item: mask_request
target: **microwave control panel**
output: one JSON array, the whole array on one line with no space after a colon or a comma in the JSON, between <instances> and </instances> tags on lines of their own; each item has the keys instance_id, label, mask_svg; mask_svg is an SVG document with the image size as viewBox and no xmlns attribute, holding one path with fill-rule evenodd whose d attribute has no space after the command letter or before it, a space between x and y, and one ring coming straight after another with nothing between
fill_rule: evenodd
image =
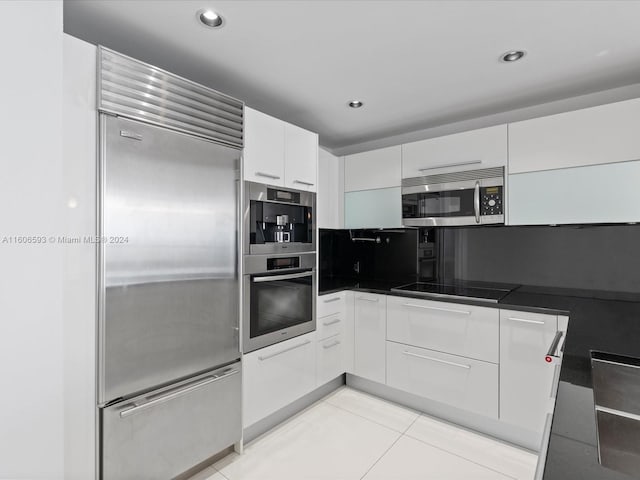
<instances>
[{"instance_id":1,"label":"microwave control panel","mask_svg":"<svg viewBox=\"0 0 640 480\"><path fill-rule=\"evenodd\" d=\"M504 213L503 206L503 186L495 186L491 187L480 187L480 193L481 215L501 215Z\"/></svg>"}]
</instances>

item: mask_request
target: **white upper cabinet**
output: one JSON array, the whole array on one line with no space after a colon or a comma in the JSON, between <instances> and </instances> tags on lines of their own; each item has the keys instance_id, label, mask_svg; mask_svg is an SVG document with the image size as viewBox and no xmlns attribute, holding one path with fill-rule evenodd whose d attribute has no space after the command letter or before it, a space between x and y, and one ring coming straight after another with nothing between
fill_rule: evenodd
<instances>
[{"instance_id":1,"label":"white upper cabinet","mask_svg":"<svg viewBox=\"0 0 640 480\"><path fill-rule=\"evenodd\" d=\"M628 161L640 159L640 99L625 101L509 124L509 174Z\"/></svg>"},{"instance_id":2,"label":"white upper cabinet","mask_svg":"<svg viewBox=\"0 0 640 480\"><path fill-rule=\"evenodd\" d=\"M347 192L395 187L399 187L401 183L401 146L395 146L386 148L345 156L344 190Z\"/></svg>"},{"instance_id":3,"label":"white upper cabinet","mask_svg":"<svg viewBox=\"0 0 640 480\"><path fill-rule=\"evenodd\" d=\"M279 186L284 186L285 172L285 123L275 118L250 108L244 107L244 130L245 134L244 143L244 180Z\"/></svg>"},{"instance_id":4,"label":"white upper cabinet","mask_svg":"<svg viewBox=\"0 0 640 480\"><path fill-rule=\"evenodd\" d=\"M344 222L344 216L343 187L343 178L340 159L333 155L323 149L319 149L318 162L318 185L316 202L317 208L316 220L319 228L331 228L336 229L343 228Z\"/></svg>"},{"instance_id":5,"label":"white upper cabinet","mask_svg":"<svg viewBox=\"0 0 640 480\"><path fill-rule=\"evenodd\" d=\"M507 125L501 125L410 143L402 145L402 179L467 170L472 170L504 166L507 164Z\"/></svg>"},{"instance_id":6,"label":"white upper cabinet","mask_svg":"<svg viewBox=\"0 0 640 480\"><path fill-rule=\"evenodd\" d=\"M316 191L317 175L318 135L252 109L245 106L244 180L262 183L277 186L284 186L295 189L312 191Z\"/></svg>"},{"instance_id":7,"label":"white upper cabinet","mask_svg":"<svg viewBox=\"0 0 640 480\"><path fill-rule=\"evenodd\" d=\"M284 131L285 139L284 170L285 186L299 190L316 191L317 187L318 140L318 135L314 133L291 124L286 123Z\"/></svg>"}]
</instances>

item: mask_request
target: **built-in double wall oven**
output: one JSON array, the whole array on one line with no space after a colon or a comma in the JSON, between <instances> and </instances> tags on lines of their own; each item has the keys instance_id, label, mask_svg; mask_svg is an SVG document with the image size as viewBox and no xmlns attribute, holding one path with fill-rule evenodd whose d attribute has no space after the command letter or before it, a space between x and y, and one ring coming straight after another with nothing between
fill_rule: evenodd
<instances>
[{"instance_id":1,"label":"built-in double wall oven","mask_svg":"<svg viewBox=\"0 0 640 480\"><path fill-rule=\"evenodd\" d=\"M243 304L242 322L243 352L246 353L316 330L315 308L316 275L315 228L315 193L245 182L244 211Z\"/></svg>"}]
</instances>

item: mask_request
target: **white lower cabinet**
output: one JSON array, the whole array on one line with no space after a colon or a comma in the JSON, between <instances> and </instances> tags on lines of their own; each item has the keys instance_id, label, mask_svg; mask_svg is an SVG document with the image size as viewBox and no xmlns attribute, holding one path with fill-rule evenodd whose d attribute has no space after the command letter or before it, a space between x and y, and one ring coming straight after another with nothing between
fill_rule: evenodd
<instances>
[{"instance_id":1,"label":"white lower cabinet","mask_svg":"<svg viewBox=\"0 0 640 480\"><path fill-rule=\"evenodd\" d=\"M401 297L389 296L387 300L387 339L392 341L490 362L499 363L499 309Z\"/></svg>"},{"instance_id":2,"label":"white lower cabinet","mask_svg":"<svg viewBox=\"0 0 640 480\"><path fill-rule=\"evenodd\" d=\"M322 340L318 340L317 345L317 382L318 386L323 385L341 375L345 372L345 351L346 353L344 338L342 334L338 334Z\"/></svg>"},{"instance_id":3,"label":"white lower cabinet","mask_svg":"<svg viewBox=\"0 0 640 480\"><path fill-rule=\"evenodd\" d=\"M533 431L542 433L547 416L553 409L553 398L555 394L555 384L560 367L559 363L551 364L544 360L558 330L558 321L557 316L506 310L500 310L500 420Z\"/></svg>"},{"instance_id":4,"label":"white lower cabinet","mask_svg":"<svg viewBox=\"0 0 640 480\"><path fill-rule=\"evenodd\" d=\"M498 418L498 365L393 342L386 342L387 358L387 385L391 387L446 404L493 418Z\"/></svg>"},{"instance_id":5,"label":"white lower cabinet","mask_svg":"<svg viewBox=\"0 0 640 480\"><path fill-rule=\"evenodd\" d=\"M386 375L386 295L355 293L354 308L354 374L367 379L385 384Z\"/></svg>"},{"instance_id":6,"label":"white lower cabinet","mask_svg":"<svg viewBox=\"0 0 640 480\"><path fill-rule=\"evenodd\" d=\"M245 428L286 406L310 392L316 387L316 352L315 331L247 354L243 356L243 427Z\"/></svg>"}]
</instances>

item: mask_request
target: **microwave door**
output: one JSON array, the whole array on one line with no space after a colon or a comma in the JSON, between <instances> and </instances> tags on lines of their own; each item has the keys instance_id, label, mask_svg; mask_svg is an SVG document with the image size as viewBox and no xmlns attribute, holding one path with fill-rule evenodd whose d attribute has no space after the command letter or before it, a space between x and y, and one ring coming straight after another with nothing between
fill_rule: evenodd
<instances>
[{"instance_id":1,"label":"microwave door","mask_svg":"<svg viewBox=\"0 0 640 480\"><path fill-rule=\"evenodd\" d=\"M403 194L403 222L405 226L430 226L463 225L476 224L476 211L475 200L476 196L474 188L463 188L455 190L426 191L423 186L423 191Z\"/></svg>"}]
</instances>

